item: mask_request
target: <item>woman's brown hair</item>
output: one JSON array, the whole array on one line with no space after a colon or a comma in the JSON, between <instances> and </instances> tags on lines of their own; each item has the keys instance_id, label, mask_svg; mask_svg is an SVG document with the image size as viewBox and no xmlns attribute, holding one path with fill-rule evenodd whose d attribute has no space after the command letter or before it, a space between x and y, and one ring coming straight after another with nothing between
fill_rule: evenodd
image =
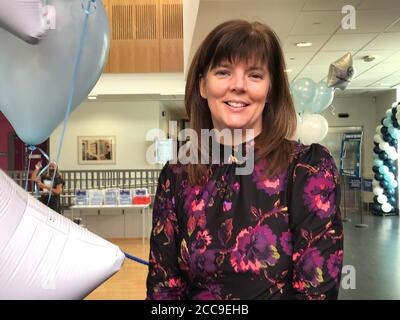
<instances>
[{"instance_id":1,"label":"woman's brown hair","mask_svg":"<svg viewBox=\"0 0 400 320\"><path fill-rule=\"evenodd\" d=\"M185 107L190 120L190 126L200 138L202 129L213 129L213 125L210 110L206 99L202 98L200 94L200 79L210 70L216 67L226 60L232 63L254 61L266 65L270 75L270 87L267 98L267 102L263 112L262 131L255 139L255 161L266 159L268 163L265 174L266 177L271 177L286 169L291 160L292 152L292 143L286 138L294 135L296 128L296 115L289 88L288 80L286 75L284 58L278 38L274 31L264 24L257 22L248 22L244 20L231 20L219 25L212 30L200 45L193 59L188 73L185 91ZM189 180L191 184L198 184L208 175L209 165L201 164L188 164Z\"/></svg>"}]
</instances>

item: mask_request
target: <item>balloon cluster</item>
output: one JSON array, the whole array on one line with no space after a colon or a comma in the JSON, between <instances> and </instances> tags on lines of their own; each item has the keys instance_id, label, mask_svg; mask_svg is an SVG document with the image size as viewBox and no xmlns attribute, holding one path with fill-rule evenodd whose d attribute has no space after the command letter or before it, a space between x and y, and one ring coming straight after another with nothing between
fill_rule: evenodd
<instances>
[{"instance_id":1,"label":"balloon cluster","mask_svg":"<svg viewBox=\"0 0 400 320\"><path fill-rule=\"evenodd\" d=\"M381 120L381 124L376 129L376 133L374 137L374 157L372 169L374 173L373 185L374 201L373 208L374 212L381 212L388 213L393 211L397 203L395 195L398 184L395 176L397 172L396 161L398 158L397 146L400 135L400 103L394 103L391 109L386 110L386 116Z\"/></svg>"},{"instance_id":2,"label":"balloon cluster","mask_svg":"<svg viewBox=\"0 0 400 320\"><path fill-rule=\"evenodd\" d=\"M322 115L318 114L327 108L332 102L334 95L334 88L329 88L324 80L316 84L312 79L306 78L300 78L291 83L291 92L296 111L300 114L298 118L297 127L296 138L305 144L317 143L324 139L328 131L328 122Z\"/></svg>"},{"instance_id":3,"label":"balloon cluster","mask_svg":"<svg viewBox=\"0 0 400 320\"><path fill-rule=\"evenodd\" d=\"M306 78L299 78L292 83L291 90L292 95L295 107L298 112L302 112L319 113L323 111L332 103L334 96L334 87L329 87L325 81L320 81L319 83L315 83L312 79Z\"/></svg>"}]
</instances>

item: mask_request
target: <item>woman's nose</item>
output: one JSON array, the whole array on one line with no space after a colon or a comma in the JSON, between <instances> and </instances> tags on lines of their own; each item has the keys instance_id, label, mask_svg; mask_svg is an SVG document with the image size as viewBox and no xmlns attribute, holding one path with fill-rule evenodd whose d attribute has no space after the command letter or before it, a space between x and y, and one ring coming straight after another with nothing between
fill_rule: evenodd
<instances>
[{"instance_id":1,"label":"woman's nose","mask_svg":"<svg viewBox=\"0 0 400 320\"><path fill-rule=\"evenodd\" d=\"M234 91L241 92L246 90L246 88L245 77L242 75L234 75L236 76L232 77L231 90Z\"/></svg>"}]
</instances>

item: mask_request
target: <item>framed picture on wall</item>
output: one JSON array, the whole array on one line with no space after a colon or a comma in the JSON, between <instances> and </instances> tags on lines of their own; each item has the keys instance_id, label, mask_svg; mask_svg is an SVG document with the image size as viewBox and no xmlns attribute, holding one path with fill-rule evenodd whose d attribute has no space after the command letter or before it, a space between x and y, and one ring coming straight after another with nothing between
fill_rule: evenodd
<instances>
[{"instance_id":1,"label":"framed picture on wall","mask_svg":"<svg viewBox=\"0 0 400 320\"><path fill-rule=\"evenodd\" d=\"M78 136L78 164L92 164L96 165L101 164L116 164L116 156L115 152L116 148L116 141L115 136Z\"/></svg>"}]
</instances>

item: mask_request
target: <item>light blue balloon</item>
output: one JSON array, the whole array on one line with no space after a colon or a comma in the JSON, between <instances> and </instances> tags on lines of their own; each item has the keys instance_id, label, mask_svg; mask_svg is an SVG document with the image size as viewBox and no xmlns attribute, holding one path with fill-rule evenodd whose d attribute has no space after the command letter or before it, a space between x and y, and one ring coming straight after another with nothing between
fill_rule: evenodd
<instances>
[{"instance_id":1,"label":"light blue balloon","mask_svg":"<svg viewBox=\"0 0 400 320\"><path fill-rule=\"evenodd\" d=\"M326 82L325 81L321 81L317 84L316 88L316 92L314 100L312 103L310 108L312 112L316 113L320 113L330 106L332 102L334 97L334 88L332 87L328 87Z\"/></svg>"},{"instance_id":2,"label":"light blue balloon","mask_svg":"<svg viewBox=\"0 0 400 320\"><path fill-rule=\"evenodd\" d=\"M312 79L306 78L299 78L292 83L291 88L291 92L296 110L299 112L303 112L310 109L311 106L316 94L316 83Z\"/></svg>"},{"instance_id":3,"label":"light blue balloon","mask_svg":"<svg viewBox=\"0 0 400 320\"><path fill-rule=\"evenodd\" d=\"M389 127L388 130L388 134L389 132L390 136L394 138L397 137L396 129L393 127Z\"/></svg>"},{"instance_id":4,"label":"light blue balloon","mask_svg":"<svg viewBox=\"0 0 400 320\"><path fill-rule=\"evenodd\" d=\"M74 63L79 45L85 14L82 8L82 0L48 0L46 4L55 6L56 12L56 30L49 30L46 36L36 45L31 45L26 43L0 28L0 110L11 123L21 140L30 145L37 145L46 140L63 119L67 108ZM77 107L88 95L100 77L102 70L107 58L110 40L109 36L108 19L101 1L97 0L95 5L96 9L89 17L87 31L78 74L73 102L73 108Z\"/></svg>"},{"instance_id":5,"label":"light blue balloon","mask_svg":"<svg viewBox=\"0 0 400 320\"><path fill-rule=\"evenodd\" d=\"M374 165L378 167L382 166L383 165L383 161L378 158L374 159Z\"/></svg>"},{"instance_id":6,"label":"light blue balloon","mask_svg":"<svg viewBox=\"0 0 400 320\"><path fill-rule=\"evenodd\" d=\"M386 118L383 120L383 124L387 127L388 127L392 126L392 122L391 119Z\"/></svg>"},{"instance_id":7,"label":"light blue balloon","mask_svg":"<svg viewBox=\"0 0 400 320\"><path fill-rule=\"evenodd\" d=\"M385 175L386 174L389 172L389 168L387 166L383 165L379 167L379 171L380 173Z\"/></svg>"}]
</instances>

